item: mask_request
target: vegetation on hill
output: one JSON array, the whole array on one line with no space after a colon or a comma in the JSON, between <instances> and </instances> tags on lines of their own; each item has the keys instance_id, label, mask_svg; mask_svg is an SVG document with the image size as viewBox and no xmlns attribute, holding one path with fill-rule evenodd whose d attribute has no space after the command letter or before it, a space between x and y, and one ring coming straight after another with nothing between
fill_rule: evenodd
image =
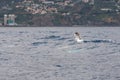
<instances>
[{"instance_id":1,"label":"vegetation on hill","mask_svg":"<svg viewBox=\"0 0 120 80\"><path fill-rule=\"evenodd\" d=\"M76 0L72 0L68 5L48 4L44 4L39 1L41 0L32 0L32 3L23 3L24 0L0 0L0 22L3 22L3 15L6 14L15 14L17 16L16 21L18 24L30 26L66 26L81 25L85 25L102 26L107 26L105 25L114 26L112 25L116 26L120 25L120 7L119 0L95 0L94 3L95 4L86 3ZM39 13L33 14L28 10L26 9L31 8L31 6L36 9L34 10L40 9L38 10L44 9L45 12L46 10L46 13ZM60 2L64 2L64 0L63 1L59 0L48 0L50 1L54 1L55 3ZM57 12L54 11L50 12L48 12L52 9L57 9ZM15 7L19 5L20 6L19 8ZM51 8L47 10L45 9L49 8ZM41 8L42 7L44 8Z\"/></svg>"}]
</instances>

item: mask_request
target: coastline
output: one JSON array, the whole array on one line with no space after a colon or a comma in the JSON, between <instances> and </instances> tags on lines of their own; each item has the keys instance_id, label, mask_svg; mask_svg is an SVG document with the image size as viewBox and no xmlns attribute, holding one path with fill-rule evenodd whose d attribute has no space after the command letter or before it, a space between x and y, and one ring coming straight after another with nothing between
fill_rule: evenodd
<instances>
[{"instance_id":1,"label":"coastline","mask_svg":"<svg viewBox=\"0 0 120 80\"><path fill-rule=\"evenodd\" d=\"M13 26L8 26L0 25L0 27L120 27L120 25L115 26L107 25L74 25L70 26L68 25L69 26L64 25L66 26L37 26L25 25Z\"/></svg>"}]
</instances>

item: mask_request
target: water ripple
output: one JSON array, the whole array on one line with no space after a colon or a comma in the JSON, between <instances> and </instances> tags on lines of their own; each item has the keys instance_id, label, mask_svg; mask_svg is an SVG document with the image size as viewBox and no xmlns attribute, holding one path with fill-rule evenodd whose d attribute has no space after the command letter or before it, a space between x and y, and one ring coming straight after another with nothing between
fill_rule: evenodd
<instances>
[{"instance_id":1,"label":"water ripple","mask_svg":"<svg viewBox=\"0 0 120 80\"><path fill-rule=\"evenodd\" d=\"M110 40L93 40L89 41L84 41L84 43L92 42L93 43L112 43L112 41Z\"/></svg>"},{"instance_id":2,"label":"water ripple","mask_svg":"<svg viewBox=\"0 0 120 80\"><path fill-rule=\"evenodd\" d=\"M70 38L67 38L59 36L51 35L52 36L48 36L40 39L46 39L59 40L65 40Z\"/></svg>"},{"instance_id":3,"label":"water ripple","mask_svg":"<svg viewBox=\"0 0 120 80\"><path fill-rule=\"evenodd\" d=\"M60 38L60 36L50 35L52 36L48 36L42 39L53 39Z\"/></svg>"},{"instance_id":4,"label":"water ripple","mask_svg":"<svg viewBox=\"0 0 120 80\"><path fill-rule=\"evenodd\" d=\"M43 44L47 44L47 42L33 42L32 45L34 46L38 46Z\"/></svg>"}]
</instances>

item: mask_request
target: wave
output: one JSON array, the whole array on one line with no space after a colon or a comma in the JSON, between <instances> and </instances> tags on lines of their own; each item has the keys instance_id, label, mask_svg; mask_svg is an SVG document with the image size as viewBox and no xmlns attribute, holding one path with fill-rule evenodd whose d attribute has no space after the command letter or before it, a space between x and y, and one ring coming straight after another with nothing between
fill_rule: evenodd
<instances>
[{"instance_id":1,"label":"wave","mask_svg":"<svg viewBox=\"0 0 120 80\"><path fill-rule=\"evenodd\" d=\"M5 34L5 32L0 32L0 34Z\"/></svg>"},{"instance_id":2,"label":"wave","mask_svg":"<svg viewBox=\"0 0 120 80\"><path fill-rule=\"evenodd\" d=\"M95 43L113 43L113 41L111 40L98 40L100 39L96 40L86 41L83 42L86 43L90 42Z\"/></svg>"},{"instance_id":3,"label":"wave","mask_svg":"<svg viewBox=\"0 0 120 80\"><path fill-rule=\"evenodd\" d=\"M41 39L55 39L60 38L60 36L50 35L52 36L48 36Z\"/></svg>"},{"instance_id":4,"label":"wave","mask_svg":"<svg viewBox=\"0 0 120 80\"><path fill-rule=\"evenodd\" d=\"M65 40L70 38L65 38L60 36L50 35L52 36L48 36L40 39L46 39L59 40Z\"/></svg>"},{"instance_id":5,"label":"wave","mask_svg":"<svg viewBox=\"0 0 120 80\"><path fill-rule=\"evenodd\" d=\"M47 44L49 42L33 42L32 45L34 46L38 46L43 44Z\"/></svg>"},{"instance_id":6,"label":"wave","mask_svg":"<svg viewBox=\"0 0 120 80\"><path fill-rule=\"evenodd\" d=\"M58 31L49 31L49 33L58 33Z\"/></svg>"},{"instance_id":7,"label":"wave","mask_svg":"<svg viewBox=\"0 0 120 80\"><path fill-rule=\"evenodd\" d=\"M19 31L20 34L25 34L29 32L26 31Z\"/></svg>"}]
</instances>

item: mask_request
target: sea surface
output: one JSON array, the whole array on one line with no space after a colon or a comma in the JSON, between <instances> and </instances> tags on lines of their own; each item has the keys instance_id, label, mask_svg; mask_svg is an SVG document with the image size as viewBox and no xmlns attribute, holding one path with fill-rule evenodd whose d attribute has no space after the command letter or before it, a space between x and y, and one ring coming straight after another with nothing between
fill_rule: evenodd
<instances>
[{"instance_id":1,"label":"sea surface","mask_svg":"<svg viewBox=\"0 0 120 80\"><path fill-rule=\"evenodd\" d=\"M120 27L26 27L1 27L0 30L0 80L120 80ZM81 36L84 40L85 41L81 43L77 43L74 39L74 36L72 35L76 32L79 32Z\"/></svg>"}]
</instances>

